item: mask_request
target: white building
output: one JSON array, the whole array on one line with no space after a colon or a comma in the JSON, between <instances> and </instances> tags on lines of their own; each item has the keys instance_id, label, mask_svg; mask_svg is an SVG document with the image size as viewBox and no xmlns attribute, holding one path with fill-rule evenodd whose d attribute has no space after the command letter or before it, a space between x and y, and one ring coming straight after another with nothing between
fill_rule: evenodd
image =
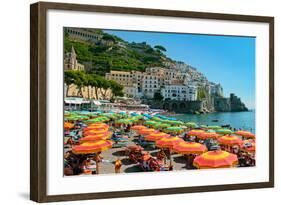
<instances>
[{"instance_id":1,"label":"white building","mask_svg":"<svg viewBox=\"0 0 281 205\"><path fill-rule=\"evenodd\" d=\"M123 92L124 91L126 97L133 98L139 98L143 95L141 94L143 93L139 92L137 84L134 84L130 86L124 86Z\"/></svg>"},{"instance_id":2,"label":"white building","mask_svg":"<svg viewBox=\"0 0 281 205\"><path fill-rule=\"evenodd\" d=\"M161 89L161 93L165 100L166 99L182 101L196 101L197 99L197 88L198 87L189 85L190 86L178 84L173 84L175 85L166 85Z\"/></svg>"},{"instance_id":3,"label":"white building","mask_svg":"<svg viewBox=\"0 0 281 205\"><path fill-rule=\"evenodd\" d=\"M154 93L159 90L160 90L160 81L159 76L151 74L146 74L148 75L144 75L142 81L142 92L145 97L152 98L154 97Z\"/></svg>"},{"instance_id":4,"label":"white building","mask_svg":"<svg viewBox=\"0 0 281 205\"><path fill-rule=\"evenodd\" d=\"M221 96L222 98L223 94L223 89L221 85L219 84L212 84L210 88L211 95L216 96Z\"/></svg>"},{"instance_id":5,"label":"white building","mask_svg":"<svg viewBox=\"0 0 281 205\"><path fill-rule=\"evenodd\" d=\"M138 92L141 92L142 90L142 81L144 75L146 75L142 72L138 71L132 71L132 78L134 83L137 84Z\"/></svg>"}]
</instances>

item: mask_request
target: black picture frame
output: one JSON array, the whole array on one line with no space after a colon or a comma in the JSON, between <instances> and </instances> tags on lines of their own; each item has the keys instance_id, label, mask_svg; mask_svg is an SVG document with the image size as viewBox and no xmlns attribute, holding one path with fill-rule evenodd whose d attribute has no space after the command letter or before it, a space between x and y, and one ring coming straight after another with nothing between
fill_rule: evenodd
<instances>
[{"instance_id":1,"label":"black picture frame","mask_svg":"<svg viewBox=\"0 0 281 205\"><path fill-rule=\"evenodd\" d=\"M274 187L274 17L227 14L166 10L135 8L118 7L104 6L60 3L38 2L30 6L30 100L30 192L30 199L37 202L47 202L77 200L98 199L106 198L129 197L155 195L187 193L196 192L203 192L229 190L246 189ZM165 17L163 16L186 18L211 19L250 22L261 22L269 24L269 80L270 84L269 97L269 150L269 181L265 182L204 186L172 188L137 190L109 192L63 195L47 195L47 162L46 157L47 153L46 144L47 139L46 130L47 99L46 64L46 43L47 35L46 14L49 9L55 10L93 12L132 14Z\"/></svg>"}]
</instances>

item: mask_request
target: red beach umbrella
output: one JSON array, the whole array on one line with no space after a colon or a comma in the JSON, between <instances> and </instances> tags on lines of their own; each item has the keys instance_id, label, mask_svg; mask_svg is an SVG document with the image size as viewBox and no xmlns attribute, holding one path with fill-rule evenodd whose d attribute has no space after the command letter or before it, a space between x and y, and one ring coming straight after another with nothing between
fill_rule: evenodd
<instances>
[{"instance_id":1,"label":"red beach umbrella","mask_svg":"<svg viewBox=\"0 0 281 205\"><path fill-rule=\"evenodd\" d=\"M147 134L144 138L146 139L144 140L151 141L156 141L164 137L168 137L171 135L161 132L157 132L159 133L152 133L148 135Z\"/></svg>"},{"instance_id":2,"label":"red beach umbrella","mask_svg":"<svg viewBox=\"0 0 281 205\"><path fill-rule=\"evenodd\" d=\"M97 154L96 159L96 172L98 175L99 171L99 153L108 149L112 147L113 144L112 141L106 140L97 140L99 141L86 142L76 146L73 146L72 151L75 154L90 154L95 153Z\"/></svg>"},{"instance_id":3,"label":"red beach umbrella","mask_svg":"<svg viewBox=\"0 0 281 205\"><path fill-rule=\"evenodd\" d=\"M242 136L242 137L254 139L255 138L255 134L252 133L248 131L238 130L240 131L236 131L235 134L238 135Z\"/></svg>"},{"instance_id":4,"label":"red beach umbrella","mask_svg":"<svg viewBox=\"0 0 281 205\"><path fill-rule=\"evenodd\" d=\"M243 142L239 137L231 135L226 135L218 138L218 143L224 145L232 146L237 145L241 145Z\"/></svg>"},{"instance_id":5,"label":"red beach umbrella","mask_svg":"<svg viewBox=\"0 0 281 205\"><path fill-rule=\"evenodd\" d=\"M194 136L198 137L199 136L206 131L200 130L189 130L191 131L187 132L187 135L190 136Z\"/></svg>"},{"instance_id":6,"label":"red beach umbrella","mask_svg":"<svg viewBox=\"0 0 281 205\"><path fill-rule=\"evenodd\" d=\"M137 131L142 129L146 129L148 127L141 125L135 125L130 128L132 130L136 130Z\"/></svg>"},{"instance_id":7,"label":"red beach umbrella","mask_svg":"<svg viewBox=\"0 0 281 205\"><path fill-rule=\"evenodd\" d=\"M103 134L108 134L108 130L106 129L102 130L89 130L85 132L84 131L84 136L92 135Z\"/></svg>"},{"instance_id":8,"label":"red beach umbrella","mask_svg":"<svg viewBox=\"0 0 281 205\"><path fill-rule=\"evenodd\" d=\"M217 151L209 151L202 154L194 158L193 165L199 169L216 168L223 168L234 167L238 164L238 160L237 155L224 151L220 150L215 150Z\"/></svg>"},{"instance_id":9,"label":"red beach umbrella","mask_svg":"<svg viewBox=\"0 0 281 205\"><path fill-rule=\"evenodd\" d=\"M88 142L92 141L103 140L109 139L111 137L111 133L109 132L105 134L103 134L89 135L80 139L79 140L80 143Z\"/></svg>"},{"instance_id":10,"label":"red beach umbrella","mask_svg":"<svg viewBox=\"0 0 281 205\"><path fill-rule=\"evenodd\" d=\"M198 134L198 138L203 140L210 139L217 139L220 135L214 132L203 132Z\"/></svg>"},{"instance_id":11,"label":"red beach umbrella","mask_svg":"<svg viewBox=\"0 0 281 205\"><path fill-rule=\"evenodd\" d=\"M147 135L152 133L159 132L157 130L148 128L143 128L145 129L138 130L138 133L141 135Z\"/></svg>"},{"instance_id":12,"label":"red beach umbrella","mask_svg":"<svg viewBox=\"0 0 281 205\"><path fill-rule=\"evenodd\" d=\"M201 154L207 151L207 150L206 146L199 143L193 142L188 142L182 141L173 146L173 151L174 151L181 154Z\"/></svg>"},{"instance_id":13,"label":"red beach umbrella","mask_svg":"<svg viewBox=\"0 0 281 205\"><path fill-rule=\"evenodd\" d=\"M182 138L175 136L173 137L164 137L156 141L156 146L160 148L167 148L172 149L174 145L175 146L178 143L184 141Z\"/></svg>"}]
</instances>

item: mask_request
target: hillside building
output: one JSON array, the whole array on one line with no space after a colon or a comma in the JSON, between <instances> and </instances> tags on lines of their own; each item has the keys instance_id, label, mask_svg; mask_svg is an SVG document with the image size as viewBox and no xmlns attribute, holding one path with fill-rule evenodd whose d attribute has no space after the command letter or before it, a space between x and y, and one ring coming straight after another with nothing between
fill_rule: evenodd
<instances>
[{"instance_id":1,"label":"hillside building","mask_svg":"<svg viewBox=\"0 0 281 205\"><path fill-rule=\"evenodd\" d=\"M83 64L78 63L77 58L77 56L73 46L72 45L71 52L65 54L64 61L64 70L69 70L84 71L84 69L85 69Z\"/></svg>"},{"instance_id":2,"label":"hillside building","mask_svg":"<svg viewBox=\"0 0 281 205\"><path fill-rule=\"evenodd\" d=\"M197 99L197 88L198 87L189 85L189 86L181 84L174 84L170 85L165 85L164 88L161 89L161 93L165 100L166 99L170 100L187 101L196 101Z\"/></svg>"}]
</instances>

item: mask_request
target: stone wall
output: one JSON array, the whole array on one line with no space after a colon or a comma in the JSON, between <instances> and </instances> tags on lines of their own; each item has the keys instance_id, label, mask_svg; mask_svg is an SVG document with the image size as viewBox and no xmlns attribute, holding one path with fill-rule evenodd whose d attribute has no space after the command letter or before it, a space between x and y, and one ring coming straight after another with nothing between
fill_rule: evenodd
<instances>
[{"instance_id":1,"label":"stone wall","mask_svg":"<svg viewBox=\"0 0 281 205\"><path fill-rule=\"evenodd\" d=\"M204 102L202 101L182 101L171 100L167 101L159 102L155 101L147 101L143 102L149 104L151 108L156 109L162 109L167 110L172 112L183 113L194 113L198 111L203 111L203 107Z\"/></svg>"}]
</instances>

